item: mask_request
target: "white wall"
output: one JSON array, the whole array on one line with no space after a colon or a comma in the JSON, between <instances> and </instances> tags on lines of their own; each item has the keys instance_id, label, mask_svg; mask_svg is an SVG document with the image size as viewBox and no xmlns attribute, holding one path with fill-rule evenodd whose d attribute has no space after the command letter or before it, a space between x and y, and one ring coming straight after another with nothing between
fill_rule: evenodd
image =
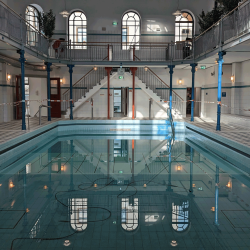
<instances>
[{"instance_id":1,"label":"white wall","mask_svg":"<svg viewBox=\"0 0 250 250\"><path fill-rule=\"evenodd\" d=\"M45 78L36 78L30 77L29 80L29 99L33 101L30 101L30 113L31 117L34 117L35 114L38 110L40 105L42 104L47 105L47 101L43 101L42 103L42 100L47 99L47 82ZM41 116L47 116L47 108L42 108Z\"/></svg>"},{"instance_id":2,"label":"white wall","mask_svg":"<svg viewBox=\"0 0 250 250\"><path fill-rule=\"evenodd\" d=\"M169 0L162 1L158 0L154 1L150 0L138 0L134 1L126 0L128 1L120 0L105 0L105 2L98 0L84 0L86 1L72 0L70 1L66 0L66 9L70 11L78 9L84 11L87 17L88 25L88 31L96 31L94 33L101 33L102 27L106 27L108 33L121 34L121 17L124 12L130 9L138 11L142 18L142 33L146 35L147 20L155 20L155 24L160 25L164 38L170 41L173 40L175 18L172 14L177 8L177 1ZM46 1L42 0L37 0L34 2L27 0L18 1L14 0L7 0L9 6L15 10L15 11L25 17L25 10L27 5L35 3L41 6L44 11L48 12L51 8L56 15L56 24L55 37L66 37L66 19L62 17L59 13L65 9L65 5L63 0L60 1L60 4L55 0ZM179 6L181 10L190 10L193 14L196 21L196 34L198 34L197 16L203 11L201 10L207 11L212 9L214 5L214 0L200 1L202 0L180 0ZM115 28L112 24L113 20L119 23ZM168 30L168 32L165 31L165 26Z\"/></svg>"}]
</instances>

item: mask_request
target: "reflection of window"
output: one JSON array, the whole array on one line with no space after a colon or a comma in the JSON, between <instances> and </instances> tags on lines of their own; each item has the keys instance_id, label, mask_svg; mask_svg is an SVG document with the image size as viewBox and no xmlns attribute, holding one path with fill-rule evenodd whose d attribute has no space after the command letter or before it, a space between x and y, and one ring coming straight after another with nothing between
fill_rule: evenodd
<instances>
[{"instance_id":1,"label":"reflection of window","mask_svg":"<svg viewBox=\"0 0 250 250\"><path fill-rule=\"evenodd\" d=\"M86 229L87 227L87 198L71 198L73 199L69 199L70 217L70 223L72 228L77 231L82 231Z\"/></svg>"},{"instance_id":2,"label":"reflection of window","mask_svg":"<svg viewBox=\"0 0 250 250\"><path fill-rule=\"evenodd\" d=\"M172 203L172 225L173 229L179 232L183 231L187 229L189 225L189 202L187 201L185 202L183 202L182 205L174 205L176 204Z\"/></svg>"},{"instance_id":3,"label":"reflection of window","mask_svg":"<svg viewBox=\"0 0 250 250\"><path fill-rule=\"evenodd\" d=\"M185 12L183 12L182 15L178 16L176 16L175 25L175 41L185 41L187 38L192 39L193 37L193 24L194 26L193 18L189 13Z\"/></svg>"},{"instance_id":4,"label":"reflection of window","mask_svg":"<svg viewBox=\"0 0 250 250\"><path fill-rule=\"evenodd\" d=\"M25 18L28 24L29 24L27 27L27 43L31 46L35 46L38 41L38 35L36 29L38 30L39 29L38 14L38 10L33 6L29 6L31 5L27 6L25 13Z\"/></svg>"},{"instance_id":5,"label":"reflection of window","mask_svg":"<svg viewBox=\"0 0 250 250\"><path fill-rule=\"evenodd\" d=\"M140 37L140 18L138 14L134 12L128 12L124 14L122 18L122 42L123 44L122 49L126 50L130 49L131 46L139 43ZM136 49L138 49L138 46L136 46Z\"/></svg>"},{"instance_id":6,"label":"reflection of window","mask_svg":"<svg viewBox=\"0 0 250 250\"><path fill-rule=\"evenodd\" d=\"M68 30L69 38L69 42L70 40L73 47L73 48L78 49L86 49L87 35L87 21L86 17L84 13L80 11L74 11L69 17L69 32Z\"/></svg>"},{"instance_id":7,"label":"reflection of window","mask_svg":"<svg viewBox=\"0 0 250 250\"><path fill-rule=\"evenodd\" d=\"M159 219L159 215L145 215L145 222L151 223L149 222L153 223L151 222L155 222Z\"/></svg>"},{"instance_id":8,"label":"reflection of window","mask_svg":"<svg viewBox=\"0 0 250 250\"><path fill-rule=\"evenodd\" d=\"M121 224L123 229L127 231L131 231L135 230L138 226L138 198L134 198L134 206L133 204L129 204L129 198L122 198L122 203L121 220Z\"/></svg>"}]
</instances>

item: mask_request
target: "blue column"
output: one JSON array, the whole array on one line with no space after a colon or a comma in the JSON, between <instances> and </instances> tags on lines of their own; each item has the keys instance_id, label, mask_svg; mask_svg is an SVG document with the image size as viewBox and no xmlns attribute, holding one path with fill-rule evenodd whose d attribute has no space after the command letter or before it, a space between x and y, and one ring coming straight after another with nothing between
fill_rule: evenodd
<instances>
[{"instance_id":1,"label":"blue column","mask_svg":"<svg viewBox=\"0 0 250 250\"><path fill-rule=\"evenodd\" d=\"M168 66L170 70L169 72L170 74L170 96L169 100L170 102L169 106L171 111L171 116L172 114L172 87L173 75L174 71L172 70L176 67L174 65L170 65Z\"/></svg>"},{"instance_id":2,"label":"blue column","mask_svg":"<svg viewBox=\"0 0 250 250\"><path fill-rule=\"evenodd\" d=\"M219 55L218 65L219 63L218 68L218 96L217 113L217 122L216 131L220 131L221 129L220 121L221 111L221 93L222 77L222 67L224 60L223 61L223 56L227 54L225 53L227 52L221 51L217 54Z\"/></svg>"},{"instance_id":3,"label":"blue column","mask_svg":"<svg viewBox=\"0 0 250 250\"><path fill-rule=\"evenodd\" d=\"M16 52L20 54L20 58L19 60L21 64L21 87L22 103L22 130L26 130L26 126L25 115L26 111L25 108L25 62L26 60L24 56L25 52L24 50L19 50Z\"/></svg>"},{"instance_id":4,"label":"blue column","mask_svg":"<svg viewBox=\"0 0 250 250\"><path fill-rule=\"evenodd\" d=\"M51 67L52 63L46 62L45 64L47 67L47 97L48 101L47 102L47 106L51 106L51 100L50 102L51 94L51 86L50 77ZM51 108L48 107L48 121L51 121Z\"/></svg>"},{"instance_id":5,"label":"blue column","mask_svg":"<svg viewBox=\"0 0 250 250\"><path fill-rule=\"evenodd\" d=\"M66 65L69 67L70 79L70 120L73 120L73 99L72 101L73 97L73 90L72 81L72 77L73 69L74 65Z\"/></svg>"},{"instance_id":6,"label":"blue column","mask_svg":"<svg viewBox=\"0 0 250 250\"><path fill-rule=\"evenodd\" d=\"M191 106L191 120L193 123L194 119L194 92L195 76L195 69L197 66L197 64L195 63L189 65L193 68L191 69L192 75L192 95L191 99L192 97Z\"/></svg>"},{"instance_id":7,"label":"blue column","mask_svg":"<svg viewBox=\"0 0 250 250\"><path fill-rule=\"evenodd\" d=\"M218 205L219 189L219 168L220 167L216 166L216 170L215 185L215 222L214 222L216 226L219 226L218 219Z\"/></svg>"}]
</instances>

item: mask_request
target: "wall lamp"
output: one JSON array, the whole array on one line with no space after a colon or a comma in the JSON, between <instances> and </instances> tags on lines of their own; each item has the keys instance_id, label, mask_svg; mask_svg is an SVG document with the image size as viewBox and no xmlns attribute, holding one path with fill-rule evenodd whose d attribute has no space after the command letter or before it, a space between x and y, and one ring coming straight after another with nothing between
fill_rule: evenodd
<instances>
[{"instance_id":1,"label":"wall lamp","mask_svg":"<svg viewBox=\"0 0 250 250\"><path fill-rule=\"evenodd\" d=\"M97 69L96 65L93 69L96 71Z\"/></svg>"},{"instance_id":2,"label":"wall lamp","mask_svg":"<svg viewBox=\"0 0 250 250\"><path fill-rule=\"evenodd\" d=\"M10 80L11 79L11 75L9 74L7 74L7 80Z\"/></svg>"},{"instance_id":3,"label":"wall lamp","mask_svg":"<svg viewBox=\"0 0 250 250\"><path fill-rule=\"evenodd\" d=\"M146 65L144 68L145 71L148 71L148 67Z\"/></svg>"},{"instance_id":4,"label":"wall lamp","mask_svg":"<svg viewBox=\"0 0 250 250\"><path fill-rule=\"evenodd\" d=\"M63 79L60 79L60 83L64 82L63 81Z\"/></svg>"},{"instance_id":5,"label":"wall lamp","mask_svg":"<svg viewBox=\"0 0 250 250\"><path fill-rule=\"evenodd\" d=\"M180 84L184 83L183 82L181 79L177 82Z\"/></svg>"},{"instance_id":6,"label":"wall lamp","mask_svg":"<svg viewBox=\"0 0 250 250\"><path fill-rule=\"evenodd\" d=\"M231 82L234 83L235 81L235 76L233 74L231 77Z\"/></svg>"}]
</instances>

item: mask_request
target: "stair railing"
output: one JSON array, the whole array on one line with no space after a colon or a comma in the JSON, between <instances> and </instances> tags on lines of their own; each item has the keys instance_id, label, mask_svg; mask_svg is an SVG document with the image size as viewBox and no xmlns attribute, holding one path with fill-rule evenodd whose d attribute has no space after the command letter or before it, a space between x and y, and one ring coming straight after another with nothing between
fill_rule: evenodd
<instances>
[{"instance_id":1,"label":"stair railing","mask_svg":"<svg viewBox=\"0 0 250 250\"><path fill-rule=\"evenodd\" d=\"M169 102L170 88L171 87L167 84L149 68L143 69L145 68L138 68L136 72L137 77L150 89L160 97L162 102ZM183 108L184 100L174 91L172 91L172 107L174 111L174 114L178 114L182 115L184 111Z\"/></svg>"},{"instance_id":2,"label":"stair railing","mask_svg":"<svg viewBox=\"0 0 250 250\"><path fill-rule=\"evenodd\" d=\"M100 67L96 70L92 69L88 72L80 79L73 85L73 102L77 101L83 97L85 97L87 92L99 83L99 85L101 81L106 75L106 71L104 67ZM67 110L70 106L70 101L69 103L70 97L70 89L68 86L68 88L62 95L62 100L65 102L62 102L61 110L63 111L67 111Z\"/></svg>"}]
</instances>

